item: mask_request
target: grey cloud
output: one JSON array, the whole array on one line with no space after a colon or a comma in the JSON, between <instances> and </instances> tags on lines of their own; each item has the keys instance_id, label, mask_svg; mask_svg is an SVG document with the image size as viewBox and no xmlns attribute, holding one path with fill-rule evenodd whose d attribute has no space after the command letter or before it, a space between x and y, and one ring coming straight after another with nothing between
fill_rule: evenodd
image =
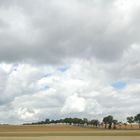
<instances>
[{"instance_id":1,"label":"grey cloud","mask_svg":"<svg viewBox=\"0 0 140 140\"><path fill-rule=\"evenodd\" d=\"M27 122L32 120L36 121L44 119L47 117L52 118L56 118L72 116L79 117L79 116L91 118L95 117L102 119L103 116L110 114L115 115L116 118L123 119L128 115L139 113L139 75L140 66L139 62L140 58L139 27L139 11L140 3L129 0L109 0L106 2L103 0L48 0L0 0L0 96L0 119L4 122ZM126 82L126 87L119 90L115 89L111 86L115 81L122 81ZM63 72L58 71L59 65L68 65L67 71ZM77 104L76 108L70 106L71 100L75 100L75 104L78 102L82 104L80 108ZM47 77L47 73L52 73ZM7 115L7 119L2 117ZM50 88L45 89L46 86Z\"/></svg>"},{"instance_id":2,"label":"grey cloud","mask_svg":"<svg viewBox=\"0 0 140 140\"><path fill-rule=\"evenodd\" d=\"M96 58L103 61L114 61L121 58L124 51L134 42L139 41L135 39L139 34L138 32L135 36L134 31L140 27L134 27L135 23L132 23L133 17L133 13L131 16L132 19L125 24L125 20L127 20L126 13L118 13L118 7L113 6L116 1L109 2L106 4L102 1L86 1L88 2L78 0L74 1L65 1L61 0L59 2L55 0L51 1L31 1L33 0L25 1L20 1L14 0L10 3L8 8L3 8L4 12L3 13L7 12L7 23L5 23L10 25L7 29L3 29L2 33L0 33L1 42L0 53L1 51L0 60L8 62L21 61L30 61L46 63L57 63L61 62L65 58ZM11 20L20 20L14 23L8 23L10 16L13 17ZM6 15L2 16L1 14L1 22L5 17ZM16 19L13 18L16 14ZM7 9L10 10L8 14ZM6 5L4 2L2 5ZM15 27L20 26L17 28Z\"/></svg>"}]
</instances>

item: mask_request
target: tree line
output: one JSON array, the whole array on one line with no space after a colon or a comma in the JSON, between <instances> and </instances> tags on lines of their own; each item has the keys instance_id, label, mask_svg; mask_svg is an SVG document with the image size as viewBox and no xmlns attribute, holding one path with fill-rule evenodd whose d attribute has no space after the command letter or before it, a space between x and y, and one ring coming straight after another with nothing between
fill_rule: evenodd
<instances>
[{"instance_id":1,"label":"tree line","mask_svg":"<svg viewBox=\"0 0 140 140\"><path fill-rule=\"evenodd\" d=\"M44 120L46 121L42 121L33 123L30 124L53 124L64 123L70 125L78 125L76 126L85 125L93 125L97 126L101 123L97 120L89 120L86 118L83 119L79 118L73 118L69 117L71 118L67 118L56 120L51 120L47 118L47 119Z\"/></svg>"},{"instance_id":2,"label":"tree line","mask_svg":"<svg viewBox=\"0 0 140 140\"><path fill-rule=\"evenodd\" d=\"M103 123L105 124L105 128L107 128L108 125L108 129L111 129L112 127L113 124L113 129L116 129L116 125L120 125L122 123L117 121L119 120L114 119L113 116L109 115L109 116L103 118ZM131 125L132 128L134 126L132 124L136 122L137 124L138 122L139 128L140 130L140 113L135 116L129 116L126 118L127 122ZM125 127L127 124L128 123L124 123Z\"/></svg>"},{"instance_id":3,"label":"tree line","mask_svg":"<svg viewBox=\"0 0 140 140\"><path fill-rule=\"evenodd\" d=\"M70 125L81 126L95 126L96 128L99 127L103 127L107 129L107 128L110 129L117 129L116 125L120 125L122 123L117 121L119 120L113 119L115 118L111 115L107 115L109 116L104 117L101 123L98 119L89 120L86 118L80 119L82 118L70 118L72 117L68 118L60 119L56 120L52 120L48 119L48 118L43 121L41 121L33 123L28 123L30 126L30 124L34 125L43 124L57 124L61 123ZM131 124L135 122L139 124L139 130L140 128L140 113L135 116L129 116L126 118L127 122L132 126L130 127L134 126ZM124 125L127 125L125 122ZM26 125L28 124L23 124Z\"/></svg>"}]
</instances>

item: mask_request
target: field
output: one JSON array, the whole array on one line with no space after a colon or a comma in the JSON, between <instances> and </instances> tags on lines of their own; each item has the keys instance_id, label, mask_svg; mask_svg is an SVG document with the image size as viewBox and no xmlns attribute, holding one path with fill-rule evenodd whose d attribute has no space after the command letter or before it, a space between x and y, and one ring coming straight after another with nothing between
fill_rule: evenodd
<instances>
[{"instance_id":1,"label":"field","mask_svg":"<svg viewBox=\"0 0 140 140\"><path fill-rule=\"evenodd\" d=\"M0 125L0 140L85 140L83 139L89 140L93 140L91 139L98 140L105 140L109 139L116 140L118 139L117 135L118 137L119 135L119 140L123 139L124 140L140 140L140 130L110 130L91 128L85 128L73 126L65 125L23 125Z\"/></svg>"}]
</instances>

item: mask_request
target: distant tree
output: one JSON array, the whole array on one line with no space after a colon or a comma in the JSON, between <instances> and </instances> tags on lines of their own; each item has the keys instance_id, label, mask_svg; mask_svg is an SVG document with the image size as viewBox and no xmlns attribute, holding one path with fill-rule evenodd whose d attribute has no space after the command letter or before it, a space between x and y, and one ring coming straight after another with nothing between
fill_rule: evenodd
<instances>
[{"instance_id":1,"label":"distant tree","mask_svg":"<svg viewBox=\"0 0 140 140\"><path fill-rule=\"evenodd\" d=\"M73 118L73 123L78 125L79 127L80 124L84 124L83 120L79 118Z\"/></svg>"},{"instance_id":2,"label":"distant tree","mask_svg":"<svg viewBox=\"0 0 140 140\"><path fill-rule=\"evenodd\" d=\"M108 129L111 129L112 127L113 120L113 116L109 115L109 116L103 118L103 122L105 123L105 128L107 128L107 124L109 124Z\"/></svg>"},{"instance_id":3,"label":"distant tree","mask_svg":"<svg viewBox=\"0 0 140 140\"><path fill-rule=\"evenodd\" d=\"M116 129L116 124L119 122L116 120L111 121L113 122L113 129Z\"/></svg>"},{"instance_id":4,"label":"distant tree","mask_svg":"<svg viewBox=\"0 0 140 140\"><path fill-rule=\"evenodd\" d=\"M50 123L50 121L47 117L47 119L45 119L45 123L48 124Z\"/></svg>"},{"instance_id":5,"label":"distant tree","mask_svg":"<svg viewBox=\"0 0 140 140\"><path fill-rule=\"evenodd\" d=\"M65 117L64 122L71 125L73 121L72 122L72 118L66 118Z\"/></svg>"},{"instance_id":6,"label":"distant tree","mask_svg":"<svg viewBox=\"0 0 140 140\"><path fill-rule=\"evenodd\" d=\"M97 128L99 126L100 122L99 120L95 120L94 123L94 124L96 127Z\"/></svg>"},{"instance_id":7,"label":"distant tree","mask_svg":"<svg viewBox=\"0 0 140 140\"><path fill-rule=\"evenodd\" d=\"M88 124L88 120L89 119L85 118L83 119L83 123L87 125Z\"/></svg>"},{"instance_id":8,"label":"distant tree","mask_svg":"<svg viewBox=\"0 0 140 140\"><path fill-rule=\"evenodd\" d=\"M105 125L105 130L107 127L108 120L107 117L105 117L103 118L103 122Z\"/></svg>"},{"instance_id":9,"label":"distant tree","mask_svg":"<svg viewBox=\"0 0 140 140\"><path fill-rule=\"evenodd\" d=\"M131 123L131 129L132 127L132 123L134 123L134 117L133 116L129 116L128 118L127 116L127 121L130 125Z\"/></svg>"},{"instance_id":10,"label":"distant tree","mask_svg":"<svg viewBox=\"0 0 140 140\"><path fill-rule=\"evenodd\" d=\"M109 127L107 128L111 129L112 127L113 120L113 116L110 115L106 118L108 118Z\"/></svg>"},{"instance_id":11,"label":"distant tree","mask_svg":"<svg viewBox=\"0 0 140 140\"><path fill-rule=\"evenodd\" d=\"M125 129L127 128L127 123L124 123Z\"/></svg>"},{"instance_id":12,"label":"distant tree","mask_svg":"<svg viewBox=\"0 0 140 140\"><path fill-rule=\"evenodd\" d=\"M54 124L55 122L55 120L51 120L50 123Z\"/></svg>"},{"instance_id":13,"label":"distant tree","mask_svg":"<svg viewBox=\"0 0 140 140\"><path fill-rule=\"evenodd\" d=\"M104 123L102 122L101 121L100 125L103 129L104 126Z\"/></svg>"},{"instance_id":14,"label":"distant tree","mask_svg":"<svg viewBox=\"0 0 140 140\"><path fill-rule=\"evenodd\" d=\"M60 118L59 123L64 123L64 121L65 120L61 119Z\"/></svg>"},{"instance_id":15,"label":"distant tree","mask_svg":"<svg viewBox=\"0 0 140 140\"><path fill-rule=\"evenodd\" d=\"M134 119L136 123L137 122L139 125L139 130L140 128L140 113L136 115Z\"/></svg>"},{"instance_id":16,"label":"distant tree","mask_svg":"<svg viewBox=\"0 0 140 140\"><path fill-rule=\"evenodd\" d=\"M122 122L118 122L119 128L120 130L122 127Z\"/></svg>"},{"instance_id":17,"label":"distant tree","mask_svg":"<svg viewBox=\"0 0 140 140\"><path fill-rule=\"evenodd\" d=\"M100 122L97 120L91 120L90 123L91 124L95 126L97 127L95 128L97 128Z\"/></svg>"}]
</instances>

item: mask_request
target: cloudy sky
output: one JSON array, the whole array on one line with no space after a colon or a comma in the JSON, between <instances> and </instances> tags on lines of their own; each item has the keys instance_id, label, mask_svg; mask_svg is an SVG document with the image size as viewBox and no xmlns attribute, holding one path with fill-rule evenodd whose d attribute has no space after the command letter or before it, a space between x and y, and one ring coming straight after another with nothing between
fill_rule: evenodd
<instances>
[{"instance_id":1,"label":"cloudy sky","mask_svg":"<svg viewBox=\"0 0 140 140\"><path fill-rule=\"evenodd\" d=\"M120 121L125 120L126 116L140 114L140 26L140 1L138 0L78 0L0 0L0 123L18 123L44 120L45 118L56 119L67 117L86 117L90 119L102 119L102 117L110 114Z\"/></svg>"}]
</instances>

